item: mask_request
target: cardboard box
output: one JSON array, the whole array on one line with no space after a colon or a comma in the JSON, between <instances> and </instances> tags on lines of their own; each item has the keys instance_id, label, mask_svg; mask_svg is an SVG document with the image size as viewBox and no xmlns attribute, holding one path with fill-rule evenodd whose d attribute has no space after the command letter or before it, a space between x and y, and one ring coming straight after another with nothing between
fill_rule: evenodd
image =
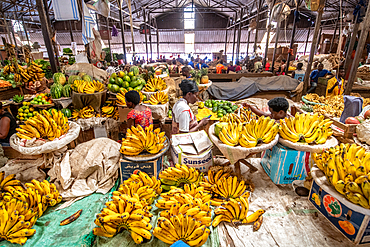
<instances>
[{"instance_id":1,"label":"cardboard box","mask_svg":"<svg viewBox=\"0 0 370 247\"><path fill-rule=\"evenodd\" d=\"M208 136L206 132L204 130L196 132L184 134L172 135L171 146L171 156L174 163L184 164L190 167L194 167L203 172L207 172L209 167L213 164L213 160L212 149L213 145Z\"/></svg>"},{"instance_id":2,"label":"cardboard box","mask_svg":"<svg viewBox=\"0 0 370 247\"><path fill-rule=\"evenodd\" d=\"M317 210L338 230L347 238L355 244L361 245L370 243L370 215L367 215L360 212L356 211L360 206L354 204L342 197L342 199L338 198L339 193L331 195L325 190L314 180L313 181L308 199Z\"/></svg>"},{"instance_id":3,"label":"cardboard box","mask_svg":"<svg viewBox=\"0 0 370 247\"><path fill-rule=\"evenodd\" d=\"M295 180L304 180L311 167L310 156L309 152L298 151L284 146L279 143L271 149L264 151L262 154L261 164L268 175L275 184L291 184Z\"/></svg>"},{"instance_id":4,"label":"cardboard box","mask_svg":"<svg viewBox=\"0 0 370 247\"><path fill-rule=\"evenodd\" d=\"M150 161L139 163L132 162L122 159L120 161L120 170L121 182L128 179L135 171L141 171L146 172L150 177L154 175L157 179L159 174L162 169L162 162L163 160L162 155L161 157L152 161Z\"/></svg>"},{"instance_id":5,"label":"cardboard box","mask_svg":"<svg viewBox=\"0 0 370 247\"><path fill-rule=\"evenodd\" d=\"M122 122L127 121L127 117L128 113L133 109L128 108L124 106L120 106L119 104L118 108L119 114L119 118L120 122Z\"/></svg>"}]
</instances>

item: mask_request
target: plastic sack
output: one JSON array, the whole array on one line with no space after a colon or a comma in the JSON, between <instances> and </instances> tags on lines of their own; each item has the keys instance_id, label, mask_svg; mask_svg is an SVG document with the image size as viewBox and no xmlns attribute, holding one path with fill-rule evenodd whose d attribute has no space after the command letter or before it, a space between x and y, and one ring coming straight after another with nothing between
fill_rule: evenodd
<instances>
[{"instance_id":1,"label":"plastic sack","mask_svg":"<svg viewBox=\"0 0 370 247\"><path fill-rule=\"evenodd\" d=\"M362 142L364 142L370 145L370 120L365 120L360 124L356 126L356 130L357 138Z\"/></svg>"},{"instance_id":2,"label":"plastic sack","mask_svg":"<svg viewBox=\"0 0 370 247\"><path fill-rule=\"evenodd\" d=\"M252 148L246 148L239 146L234 147L226 145L221 141L218 138L215 134L214 128L216 123L212 125L211 125L208 132L209 136L211 140L217 147L224 156L229 160L231 164L235 164L239 160L247 158L248 155L255 153L259 153L265 150L270 149L277 144L279 138L279 134L277 134L274 140L267 144L263 144L259 146Z\"/></svg>"},{"instance_id":3,"label":"plastic sack","mask_svg":"<svg viewBox=\"0 0 370 247\"><path fill-rule=\"evenodd\" d=\"M23 154L28 155L36 155L53 152L62 148L78 138L80 131L81 127L76 123L69 121L70 130L64 135L59 138L55 139L52 141L47 141L43 144L39 146L29 147L25 147L21 146L21 139L15 134L12 135L10 139L10 146L14 149Z\"/></svg>"},{"instance_id":4,"label":"plastic sack","mask_svg":"<svg viewBox=\"0 0 370 247\"><path fill-rule=\"evenodd\" d=\"M107 18L108 17L110 12L110 8L109 1L107 0L97 0L99 1L95 4L94 4L100 14Z\"/></svg>"},{"instance_id":5,"label":"plastic sack","mask_svg":"<svg viewBox=\"0 0 370 247\"><path fill-rule=\"evenodd\" d=\"M99 112L102 105L102 102L105 102L106 96L106 90L104 90L104 91L91 94L80 93L72 92L72 102L76 110L77 109L81 109L87 106L89 106L93 107L96 112Z\"/></svg>"},{"instance_id":6,"label":"plastic sack","mask_svg":"<svg viewBox=\"0 0 370 247\"><path fill-rule=\"evenodd\" d=\"M316 145L307 145L298 143L294 143L288 140L286 140L280 137L278 142L285 146L295 150L300 151L315 153L322 153L323 150L328 148L337 146L338 144L338 140L334 137L332 136L327 139L327 140L324 144Z\"/></svg>"}]
</instances>

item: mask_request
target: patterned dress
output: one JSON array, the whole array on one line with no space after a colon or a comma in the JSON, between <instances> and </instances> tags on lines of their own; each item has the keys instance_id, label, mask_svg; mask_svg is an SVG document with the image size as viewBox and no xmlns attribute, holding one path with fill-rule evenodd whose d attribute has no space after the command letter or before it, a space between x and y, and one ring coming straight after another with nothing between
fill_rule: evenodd
<instances>
[{"instance_id":1,"label":"patterned dress","mask_svg":"<svg viewBox=\"0 0 370 247\"><path fill-rule=\"evenodd\" d=\"M152 116L151 109L147 107L144 111L139 111L134 109L129 112L127 116L127 119L133 119L135 124L135 126L140 125L144 128L149 126L154 123L153 122Z\"/></svg>"}]
</instances>

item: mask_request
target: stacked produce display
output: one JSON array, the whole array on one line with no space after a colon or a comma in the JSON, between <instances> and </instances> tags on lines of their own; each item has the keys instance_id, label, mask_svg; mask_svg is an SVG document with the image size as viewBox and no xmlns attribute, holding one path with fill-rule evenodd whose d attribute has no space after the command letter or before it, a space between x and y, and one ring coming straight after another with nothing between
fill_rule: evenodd
<instances>
[{"instance_id":1,"label":"stacked produce display","mask_svg":"<svg viewBox=\"0 0 370 247\"><path fill-rule=\"evenodd\" d=\"M11 243L23 245L27 242L28 238L33 236L36 232L36 229L31 229L39 218L40 218L48 207L52 207L61 202L62 198L59 193L54 184L50 183L45 180L41 182L34 180L30 183L23 185L20 181L15 179L15 174L13 174L6 176L4 172L0 172L0 241L5 240Z\"/></svg>"},{"instance_id":2,"label":"stacked produce display","mask_svg":"<svg viewBox=\"0 0 370 247\"><path fill-rule=\"evenodd\" d=\"M108 90L114 93L118 93L121 91L126 90L128 91L135 90L140 92L143 88L145 86L146 82L139 74L139 70L137 66L132 66L129 72L121 71L117 73L113 73L110 77L108 83L109 81L108 87L107 85Z\"/></svg>"},{"instance_id":3,"label":"stacked produce display","mask_svg":"<svg viewBox=\"0 0 370 247\"><path fill-rule=\"evenodd\" d=\"M24 124L25 125L20 125L17 129L18 132L16 134L19 138L24 139L30 140L34 138L38 139L41 138L46 139L53 140L67 133L69 129L68 119L64 115L61 111L57 111L55 110L50 113L46 110L42 110L42 113L29 118Z\"/></svg>"},{"instance_id":4,"label":"stacked produce display","mask_svg":"<svg viewBox=\"0 0 370 247\"><path fill-rule=\"evenodd\" d=\"M365 208L370 209L369 201L370 197L370 153L364 148L355 144L350 145L341 143L341 144L329 149L324 150L323 153L319 154L314 153L312 156L316 164L325 174L329 183L333 185L338 192L345 196L348 200Z\"/></svg>"},{"instance_id":5,"label":"stacked produce display","mask_svg":"<svg viewBox=\"0 0 370 247\"><path fill-rule=\"evenodd\" d=\"M38 114L32 106L29 106L32 104L29 102L23 102L21 107L19 108L18 109L18 113L16 117L18 119L21 121L26 121L30 118Z\"/></svg>"},{"instance_id":6,"label":"stacked produce display","mask_svg":"<svg viewBox=\"0 0 370 247\"><path fill-rule=\"evenodd\" d=\"M71 88L72 88L72 90L78 93L92 94L96 92L101 92L105 89L104 84L101 83L101 82L93 80L94 81L76 80L75 80Z\"/></svg>"},{"instance_id":7,"label":"stacked produce display","mask_svg":"<svg viewBox=\"0 0 370 247\"><path fill-rule=\"evenodd\" d=\"M144 103L150 103L152 105L166 104L169 101L168 96L165 92L161 91L162 92L156 92L156 93L151 95L149 99L150 100Z\"/></svg>"},{"instance_id":8,"label":"stacked produce display","mask_svg":"<svg viewBox=\"0 0 370 247\"><path fill-rule=\"evenodd\" d=\"M204 106L212 110L213 113L217 113L217 117L220 118L221 118L229 113L231 113L235 112L238 108L238 106L228 101L222 101L210 100L206 100L204 104Z\"/></svg>"},{"instance_id":9,"label":"stacked produce display","mask_svg":"<svg viewBox=\"0 0 370 247\"><path fill-rule=\"evenodd\" d=\"M150 78L152 79L148 80L143 90L145 92L156 92L165 90L167 87L167 86L165 82L162 78Z\"/></svg>"},{"instance_id":10,"label":"stacked produce display","mask_svg":"<svg viewBox=\"0 0 370 247\"><path fill-rule=\"evenodd\" d=\"M78 119L82 118L83 119L95 117L97 116L93 107L91 106L87 106L81 109L74 109L72 113L72 118L77 120Z\"/></svg>"}]
</instances>

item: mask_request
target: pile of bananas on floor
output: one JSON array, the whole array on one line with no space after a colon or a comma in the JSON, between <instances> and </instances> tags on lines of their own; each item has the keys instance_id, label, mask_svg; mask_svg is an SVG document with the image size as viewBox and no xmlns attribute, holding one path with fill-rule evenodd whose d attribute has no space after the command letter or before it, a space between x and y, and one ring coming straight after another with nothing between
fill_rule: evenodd
<instances>
[{"instance_id":1,"label":"pile of bananas on floor","mask_svg":"<svg viewBox=\"0 0 370 247\"><path fill-rule=\"evenodd\" d=\"M45 180L41 182L34 180L30 183L26 183L23 186L20 181L15 179L15 174L5 176L4 172L0 172L0 241L5 240L15 244L24 245L29 237L33 236L37 230L31 229L39 218L40 218L48 207L52 207L61 202L62 198L59 193L54 184Z\"/></svg>"},{"instance_id":2,"label":"pile of bananas on floor","mask_svg":"<svg viewBox=\"0 0 370 247\"><path fill-rule=\"evenodd\" d=\"M30 140L34 138L38 139L40 138L47 139L51 141L62 136L67 133L69 129L69 125L67 117L60 111L53 109L51 113L43 109L42 112L30 118L22 125L21 125L16 129L17 131L16 135L20 138Z\"/></svg>"},{"instance_id":3,"label":"pile of bananas on floor","mask_svg":"<svg viewBox=\"0 0 370 247\"><path fill-rule=\"evenodd\" d=\"M260 209L253 213L249 213L249 186L244 180L240 180L230 172L222 167L212 167L205 175L194 168L190 168L185 165L177 165L166 169L159 174L159 181L154 176L150 177L144 172L139 171L121 184L118 190L113 192L112 199L105 203L105 207L96 217L94 223L98 226L92 230L95 235L106 237L112 237L126 230L137 244L150 241L153 236L168 244L173 244L180 239L190 246L200 246L204 244L211 233L210 226L216 227L221 222L230 222L234 225L253 223L254 230L258 230L261 226L264 210ZM153 220L152 203L161 210L157 220ZM214 210L214 217L211 216Z\"/></svg>"},{"instance_id":4,"label":"pile of bananas on floor","mask_svg":"<svg viewBox=\"0 0 370 247\"><path fill-rule=\"evenodd\" d=\"M325 174L328 180L335 188L338 192L345 196L348 200L365 208L370 209L369 201L370 197L370 152L368 152L362 147L355 144L341 144L335 147L324 150L324 152L320 154L314 153L312 156L316 164Z\"/></svg>"}]
</instances>

